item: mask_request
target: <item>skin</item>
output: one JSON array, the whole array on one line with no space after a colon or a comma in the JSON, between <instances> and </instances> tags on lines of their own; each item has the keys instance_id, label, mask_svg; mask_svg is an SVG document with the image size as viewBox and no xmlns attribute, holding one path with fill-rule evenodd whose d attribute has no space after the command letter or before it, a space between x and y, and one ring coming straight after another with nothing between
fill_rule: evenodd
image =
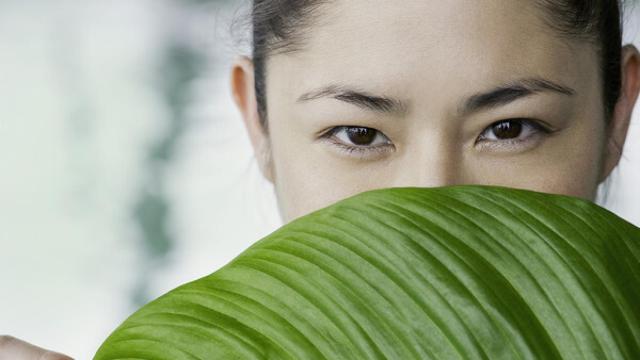
<instances>
[{"instance_id":1,"label":"skin","mask_svg":"<svg viewBox=\"0 0 640 360\"><path fill-rule=\"evenodd\" d=\"M250 58L240 58L233 66L231 77L234 99L242 115L263 175L274 184L281 217L285 223L357 193L378 188L407 186L434 187L461 184L497 185L579 197L594 201L598 187L618 164L640 85L640 57L636 48L630 45L623 47L622 92L608 127L604 117L602 87L595 46L586 41L563 38L546 24L543 12L529 1L476 0L472 1L376 0L338 0L322 7L305 33L303 46L295 52L271 56L266 62L268 131L261 126L255 98L253 68ZM472 109L464 109L479 94L523 82L531 93ZM394 111L378 111L357 102L363 95L391 100L385 103L398 105ZM506 137L491 124L511 119L512 130L522 118L521 130ZM349 136L345 126L369 128L370 143ZM540 131L532 124L544 124L551 132ZM550 89L531 79L555 84ZM338 145L357 146L350 153ZM327 138L322 135L335 128L340 129Z\"/></svg>"},{"instance_id":2,"label":"skin","mask_svg":"<svg viewBox=\"0 0 640 360\"><path fill-rule=\"evenodd\" d=\"M54 352L46 350L18 339L8 336L0 336L0 360L73 360L70 357Z\"/></svg>"}]
</instances>

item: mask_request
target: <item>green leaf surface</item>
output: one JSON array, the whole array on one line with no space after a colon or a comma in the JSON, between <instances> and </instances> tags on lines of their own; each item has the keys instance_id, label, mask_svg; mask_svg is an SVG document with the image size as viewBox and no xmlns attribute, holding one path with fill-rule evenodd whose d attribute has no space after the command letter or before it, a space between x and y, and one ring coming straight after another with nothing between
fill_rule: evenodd
<instances>
[{"instance_id":1,"label":"green leaf surface","mask_svg":"<svg viewBox=\"0 0 640 360\"><path fill-rule=\"evenodd\" d=\"M571 197L498 187L468 185L440 188L389 188L362 193L295 220L260 240L223 268L210 275L177 288L140 309L115 330L97 352L96 359L558 359L640 359L640 229L595 204Z\"/></svg>"}]
</instances>

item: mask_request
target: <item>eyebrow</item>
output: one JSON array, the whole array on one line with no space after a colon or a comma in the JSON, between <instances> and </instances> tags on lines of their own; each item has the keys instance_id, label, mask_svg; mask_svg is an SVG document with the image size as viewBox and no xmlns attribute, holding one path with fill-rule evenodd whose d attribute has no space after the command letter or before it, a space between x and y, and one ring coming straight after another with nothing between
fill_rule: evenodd
<instances>
[{"instance_id":1,"label":"eyebrow","mask_svg":"<svg viewBox=\"0 0 640 360\"><path fill-rule=\"evenodd\" d=\"M569 96L575 95L576 91L570 87L545 79L536 77L517 80L500 86L489 91L475 94L466 99L458 110L459 115L467 115L474 112L506 105L516 100L541 92L553 92Z\"/></svg>"},{"instance_id":2,"label":"eyebrow","mask_svg":"<svg viewBox=\"0 0 640 360\"><path fill-rule=\"evenodd\" d=\"M297 102L301 102L325 98L331 98L355 105L367 110L383 113L400 113L406 111L406 104L399 100L384 96L377 96L365 91L334 84L315 90L305 93L298 98Z\"/></svg>"},{"instance_id":3,"label":"eyebrow","mask_svg":"<svg viewBox=\"0 0 640 360\"><path fill-rule=\"evenodd\" d=\"M569 96L575 95L576 91L569 87L543 78L533 77L513 81L499 86L488 91L474 94L463 101L458 109L458 114L464 116L479 111L506 105L519 99L541 92L553 92ZM401 100L379 95L374 95L368 92L345 86L333 84L305 93L298 98L297 102L302 102L325 98L331 98L355 105L364 109L382 113L404 113L407 109L407 104Z\"/></svg>"}]
</instances>

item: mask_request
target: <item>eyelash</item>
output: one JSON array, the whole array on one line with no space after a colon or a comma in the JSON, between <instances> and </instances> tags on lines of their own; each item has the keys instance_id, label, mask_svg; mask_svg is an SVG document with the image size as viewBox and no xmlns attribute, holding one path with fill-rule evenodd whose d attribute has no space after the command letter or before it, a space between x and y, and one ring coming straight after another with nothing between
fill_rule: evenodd
<instances>
[{"instance_id":1,"label":"eyelash","mask_svg":"<svg viewBox=\"0 0 640 360\"><path fill-rule=\"evenodd\" d=\"M358 157L364 159L381 155L387 152L392 151L395 147L386 136L379 131L375 129L359 126L337 126L324 133L321 137L326 139L334 146L338 148L342 152L350 156ZM384 137L386 139L384 145L368 146L349 145L336 138L336 134L342 130L355 129L366 129L376 131L376 137L374 141L380 136Z\"/></svg>"},{"instance_id":2,"label":"eyelash","mask_svg":"<svg viewBox=\"0 0 640 360\"><path fill-rule=\"evenodd\" d=\"M337 126L324 133L321 137L327 139L330 143L338 148L347 155L352 156L356 155L361 158L377 157L396 148L386 136L379 131L375 129L359 126ZM484 148L503 150L506 148L508 150L524 146L523 144L538 136L551 134L553 130L539 122L527 119L515 118L498 121L491 124L485 128L476 141L474 145L480 145ZM372 130L376 132L376 138L381 135L386 139L386 143L382 145L372 146L367 146L349 145L336 138L336 134L343 130L354 129L358 128ZM522 125L522 129L521 134L528 131L533 132L524 139L519 139L521 135L514 139L502 139L490 140L486 134L492 132L496 126L504 123L517 123Z\"/></svg>"},{"instance_id":3,"label":"eyelash","mask_svg":"<svg viewBox=\"0 0 640 360\"><path fill-rule=\"evenodd\" d=\"M476 141L475 145L480 145L484 148L497 149L501 148L507 150L525 147L527 142L533 141L537 137L548 135L554 132L553 129L537 121L519 118L515 118L513 119L508 119L495 122L488 126L481 134ZM492 131L497 125L508 122L521 124L522 128L521 134L515 139L499 139L493 140L487 139L486 133ZM522 139L519 138L525 133L529 131L529 135Z\"/></svg>"}]
</instances>

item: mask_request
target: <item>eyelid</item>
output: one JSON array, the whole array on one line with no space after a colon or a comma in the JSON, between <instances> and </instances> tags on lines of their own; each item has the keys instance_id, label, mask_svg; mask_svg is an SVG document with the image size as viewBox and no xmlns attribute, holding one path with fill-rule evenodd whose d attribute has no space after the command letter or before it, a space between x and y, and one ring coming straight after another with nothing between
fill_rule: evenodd
<instances>
[{"instance_id":1,"label":"eyelid","mask_svg":"<svg viewBox=\"0 0 640 360\"><path fill-rule=\"evenodd\" d=\"M332 131L332 135L347 145L356 147L361 148L374 148L387 145L391 142L390 141L387 136L380 131L376 129L367 127L351 126L342 126ZM343 130L352 129L354 128L362 128L371 130L375 132L375 136L371 144L367 145L363 145L349 144L350 140L348 138L348 134L346 140L336 134L341 134ZM380 136L383 142L382 144L375 144Z\"/></svg>"},{"instance_id":2,"label":"eyelid","mask_svg":"<svg viewBox=\"0 0 640 360\"><path fill-rule=\"evenodd\" d=\"M389 138L380 131L376 129L363 126L358 126L345 125L333 127L322 133L319 137L325 140L342 152L348 154L348 156L355 157L365 160L376 157L377 157L396 148L391 142ZM384 144L380 145L351 145L340 140L334 135L342 130L348 129L349 128L367 128L376 131L378 135L383 136L386 140ZM352 154L359 154L356 156Z\"/></svg>"},{"instance_id":3,"label":"eyelid","mask_svg":"<svg viewBox=\"0 0 640 360\"><path fill-rule=\"evenodd\" d=\"M555 129L546 122L527 118L511 118L493 122L483 130L476 140L475 145L480 145L482 149L489 149L499 151L509 151L512 149L515 151L530 147L536 140L540 140L545 136L547 136L557 131L557 129ZM533 133L522 139L520 137L512 139L489 139L484 135L488 132L492 131L494 126L504 122L518 122L529 129Z\"/></svg>"}]
</instances>

